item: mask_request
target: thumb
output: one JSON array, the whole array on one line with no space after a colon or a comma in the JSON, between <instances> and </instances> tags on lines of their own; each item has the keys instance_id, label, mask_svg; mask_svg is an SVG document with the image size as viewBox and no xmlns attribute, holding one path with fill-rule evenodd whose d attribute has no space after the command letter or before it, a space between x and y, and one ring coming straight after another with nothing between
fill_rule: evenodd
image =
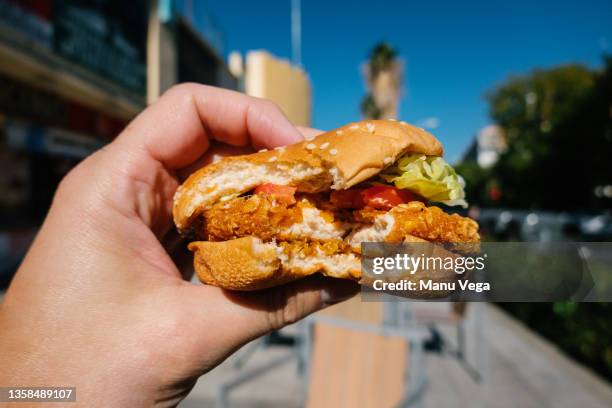
<instances>
[{"instance_id":1,"label":"thumb","mask_svg":"<svg viewBox=\"0 0 612 408\"><path fill-rule=\"evenodd\" d=\"M359 290L359 285L355 282L347 280L325 277L317 274L281 286L253 292L242 292L228 291L208 286L193 286L200 292L198 296L206 305L200 308L202 323L202 336L210 336L210 323L222 328L217 339L221 348L227 347L228 354L237 348L256 338L295 322L314 312L354 296ZM211 307L215 303L214 311L215 317L211 316Z\"/></svg>"},{"instance_id":2,"label":"thumb","mask_svg":"<svg viewBox=\"0 0 612 408\"><path fill-rule=\"evenodd\" d=\"M331 278L318 274L278 287L256 292L227 292L226 295L231 302L247 311L248 319L253 319L251 329L256 337L271 331L276 330L293 323L316 311L347 299L356 294L360 287L357 283L343 279Z\"/></svg>"}]
</instances>

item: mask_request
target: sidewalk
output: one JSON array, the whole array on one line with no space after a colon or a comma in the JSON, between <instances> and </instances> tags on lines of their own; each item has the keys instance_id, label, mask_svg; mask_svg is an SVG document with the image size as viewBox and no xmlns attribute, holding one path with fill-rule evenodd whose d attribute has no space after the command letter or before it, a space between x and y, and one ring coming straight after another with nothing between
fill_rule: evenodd
<instances>
[{"instance_id":1,"label":"sidewalk","mask_svg":"<svg viewBox=\"0 0 612 408\"><path fill-rule=\"evenodd\" d=\"M297 374L297 362L293 360L283 365L278 367L253 381L244 384L231 393L230 402L232 408L300 408L302 385ZM207 408L215 406L215 395L218 384L233 373L238 372L231 366L236 359L236 355L232 355L229 359L199 380L187 399L178 406L184 408ZM264 363L269 360L287 352L287 348L279 347L257 350L248 360L247 367Z\"/></svg>"},{"instance_id":2,"label":"sidewalk","mask_svg":"<svg viewBox=\"0 0 612 408\"><path fill-rule=\"evenodd\" d=\"M484 384L476 384L457 363L451 359L433 354L426 355L426 366L429 384L424 403L425 407L459 406L464 407L542 407L561 408L566 407L603 408L612 406L612 387L558 351L553 345L536 335L514 319L492 305L484 305L484 326L487 350L487 361ZM291 362L235 390L231 395L232 407L298 407L302 390L301 380L297 375L295 362ZM213 407L216 385L230 373L234 372L230 359L199 380L191 394L180 406L192 408L198 407ZM284 350L266 350L256 352L248 364L265 361ZM474 350L468 347L468 356L473 355ZM468 346L473 345L468 333Z\"/></svg>"},{"instance_id":3,"label":"sidewalk","mask_svg":"<svg viewBox=\"0 0 612 408\"><path fill-rule=\"evenodd\" d=\"M425 399L427 407L463 406L470 407L565 407L602 408L612 406L612 386L564 355L552 344L531 331L514 318L492 305L485 305L485 319L484 324L487 352L487 360L484 383L480 385L473 382L458 365L453 362L436 355L428 355L428 374L431 386Z\"/></svg>"}]
</instances>

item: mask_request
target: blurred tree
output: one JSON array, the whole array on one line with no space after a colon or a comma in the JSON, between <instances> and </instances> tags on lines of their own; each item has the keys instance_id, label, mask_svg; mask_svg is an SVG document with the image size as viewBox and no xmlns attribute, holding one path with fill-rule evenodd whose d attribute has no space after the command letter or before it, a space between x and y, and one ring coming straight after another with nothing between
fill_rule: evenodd
<instances>
[{"instance_id":1,"label":"blurred tree","mask_svg":"<svg viewBox=\"0 0 612 408\"><path fill-rule=\"evenodd\" d=\"M368 90L368 94L362 99L361 108L362 113L365 118L375 119L396 118L402 84L402 77L403 65L397 57L397 51L387 43L379 43L373 49L370 54L368 62L364 68L364 74Z\"/></svg>"},{"instance_id":2,"label":"blurred tree","mask_svg":"<svg viewBox=\"0 0 612 408\"><path fill-rule=\"evenodd\" d=\"M465 190L467 199L470 204L483 205L490 204L491 200L489 194L490 184L495 182L495 180L490 169L482 169L475 160L467 160L455 166L455 170L466 180L466 185Z\"/></svg>"},{"instance_id":3,"label":"blurred tree","mask_svg":"<svg viewBox=\"0 0 612 408\"><path fill-rule=\"evenodd\" d=\"M474 169L475 164L464 163L461 170L473 195L467 197L481 205L491 204L521 208L536 208L554 210L598 209L610 207L610 200L594 194L596 186L612 184L612 161L609 157L612 152L612 58L604 57L605 67L600 73L579 65L567 65L546 70L537 70L528 75L511 78L488 94L491 117L504 129L509 147L491 170Z\"/></svg>"},{"instance_id":4,"label":"blurred tree","mask_svg":"<svg viewBox=\"0 0 612 408\"><path fill-rule=\"evenodd\" d=\"M360 107L362 114L365 118L373 119L377 119L381 117L381 112L374 100L371 94L367 94L362 100Z\"/></svg>"},{"instance_id":5,"label":"blurred tree","mask_svg":"<svg viewBox=\"0 0 612 408\"><path fill-rule=\"evenodd\" d=\"M551 165L542 168L542 177L551 180L550 191L561 191L570 187L572 193L562 202L556 202L549 197L543 198L542 203L547 208L568 210L578 208L591 210L612 209L612 199L608 197L599 197L594 193L598 186L612 185L612 58L608 55L604 60L604 69L600 72L595 73L593 85L575 107L561 118L554 131L554 142L550 147L550 157L547 162ZM562 166L566 168L561 178L555 170Z\"/></svg>"},{"instance_id":6,"label":"blurred tree","mask_svg":"<svg viewBox=\"0 0 612 408\"><path fill-rule=\"evenodd\" d=\"M600 71L592 71L579 65L568 65L547 70L538 70L527 76L512 78L489 94L491 116L505 130L508 140L508 150L491 170L470 167L471 163L462 163L462 167L467 169L464 175L475 198L486 204L489 197L477 188L487 189L494 182L501 189L500 205L568 211L611 209L611 199L594 195L596 186L612 185L612 58L604 56L604 68ZM612 381L612 303L584 303L558 302L554 303L510 303L499 304L536 331L554 342L572 356Z\"/></svg>"}]
</instances>

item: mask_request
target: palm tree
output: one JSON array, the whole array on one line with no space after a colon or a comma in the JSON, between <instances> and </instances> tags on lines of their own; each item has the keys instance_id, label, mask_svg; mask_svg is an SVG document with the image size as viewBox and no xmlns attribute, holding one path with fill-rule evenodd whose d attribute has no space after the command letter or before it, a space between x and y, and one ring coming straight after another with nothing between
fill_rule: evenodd
<instances>
[{"instance_id":1,"label":"palm tree","mask_svg":"<svg viewBox=\"0 0 612 408\"><path fill-rule=\"evenodd\" d=\"M368 93L363 99L361 105L361 110L364 117L374 119L382 119L395 118L397 114L402 84L403 63L397 56L397 52L393 47L383 42L376 45L372 50L369 57L368 63L364 65L364 75L366 82Z\"/></svg>"}]
</instances>

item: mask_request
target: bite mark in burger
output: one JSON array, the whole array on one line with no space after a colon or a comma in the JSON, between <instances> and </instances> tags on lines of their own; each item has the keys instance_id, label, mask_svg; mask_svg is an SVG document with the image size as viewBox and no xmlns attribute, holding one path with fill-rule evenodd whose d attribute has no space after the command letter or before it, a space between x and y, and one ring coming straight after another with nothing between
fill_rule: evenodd
<instances>
[{"instance_id":1,"label":"bite mark in burger","mask_svg":"<svg viewBox=\"0 0 612 408\"><path fill-rule=\"evenodd\" d=\"M359 281L361 277L360 246L361 242L388 242L479 243L478 225L469 218L448 214L432 203L465 206L463 179L442 158L443 148L435 136L404 122L371 120L354 123L294 145L242 156L228 157L194 172L175 193L173 213L179 232L193 232L199 240L189 244L189 249L194 252L194 266L199 278L205 283L236 290L254 290L278 285L318 272L329 276Z\"/></svg>"}]
</instances>

